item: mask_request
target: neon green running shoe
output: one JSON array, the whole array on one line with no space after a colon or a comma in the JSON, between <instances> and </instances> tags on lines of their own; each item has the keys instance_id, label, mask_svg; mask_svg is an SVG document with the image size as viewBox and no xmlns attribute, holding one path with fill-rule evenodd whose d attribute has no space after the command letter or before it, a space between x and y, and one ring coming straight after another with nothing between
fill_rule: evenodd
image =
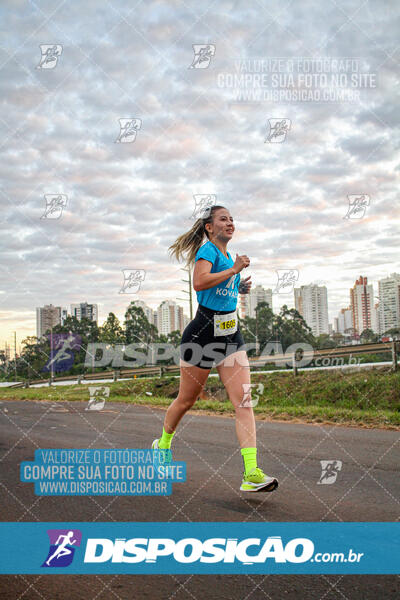
<instances>
[{"instance_id":1,"label":"neon green running shoe","mask_svg":"<svg viewBox=\"0 0 400 600\"><path fill-rule=\"evenodd\" d=\"M278 481L276 478L267 476L260 468L257 467L252 469L249 473L243 473L243 479L240 488L241 491L252 492L271 492L278 487Z\"/></svg>"},{"instance_id":2,"label":"neon green running shoe","mask_svg":"<svg viewBox=\"0 0 400 600\"><path fill-rule=\"evenodd\" d=\"M172 453L170 449L163 449L159 448L159 444L160 438L158 438L153 441L151 448L156 451L153 454L153 465L160 465L167 464L171 463L172 459Z\"/></svg>"},{"instance_id":3,"label":"neon green running shoe","mask_svg":"<svg viewBox=\"0 0 400 600\"><path fill-rule=\"evenodd\" d=\"M158 442L159 444L159 438L155 439L152 443L152 444L151 448L154 449L158 449L159 447Z\"/></svg>"}]
</instances>

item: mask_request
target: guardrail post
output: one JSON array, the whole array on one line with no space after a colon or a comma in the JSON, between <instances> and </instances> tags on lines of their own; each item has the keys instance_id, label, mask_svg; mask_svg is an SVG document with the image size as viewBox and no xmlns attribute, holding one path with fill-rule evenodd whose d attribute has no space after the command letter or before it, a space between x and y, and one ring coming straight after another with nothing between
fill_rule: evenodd
<instances>
[{"instance_id":1,"label":"guardrail post","mask_svg":"<svg viewBox=\"0 0 400 600\"><path fill-rule=\"evenodd\" d=\"M296 376L298 375L298 371L296 357L295 353L294 353L292 358L293 372L294 376Z\"/></svg>"},{"instance_id":2,"label":"guardrail post","mask_svg":"<svg viewBox=\"0 0 400 600\"><path fill-rule=\"evenodd\" d=\"M397 353L396 342L394 339L392 342L392 357L393 363L392 367L393 371L397 371L398 367L397 358Z\"/></svg>"},{"instance_id":3,"label":"guardrail post","mask_svg":"<svg viewBox=\"0 0 400 600\"><path fill-rule=\"evenodd\" d=\"M77 378L77 383L80 384L82 383L82 375L78 375Z\"/></svg>"},{"instance_id":4,"label":"guardrail post","mask_svg":"<svg viewBox=\"0 0 400 600\"><path fill-rule=\"evenodd\" d=\"M28 381L24 383L24 388L29 388L29 381Z\"/></svg>"},{"instance_id":5,"label":"guardrail post","mask_svg":"<svg viewBox=\"0 0 400 600\"><path fill-rule=\"evenodd\" d=\"M115 370L113 372L113 380L115 383L118 379L118 372L119 371Z\"/></svg>"}]
</instances>

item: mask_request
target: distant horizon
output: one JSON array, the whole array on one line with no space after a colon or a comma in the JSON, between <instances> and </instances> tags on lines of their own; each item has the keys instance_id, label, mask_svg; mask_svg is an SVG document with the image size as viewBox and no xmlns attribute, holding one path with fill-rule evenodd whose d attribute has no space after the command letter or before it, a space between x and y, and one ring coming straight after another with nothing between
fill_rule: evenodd
<instances>
[{"instance_id":1,"label":"distant horizon","mask_svg":"<svg viewBox=\"0 0 400 600\"><path fill-rule=\"evenodd\" d=\"M141 300L156 312L158 307L164 300L169 301L173 301L184 309L184 316L190 319L190 310L188 305L186 309L180 302L173 298L163 298L155 308L143 298L134 298L134 294L125 294L125 296L132 296L132 300L127 301L125 309L122 313L118 314L115 310L110 310L102 317L99 308L99 303L94 301L84 300L72 302L55 304L52 302L46 302L45 305L61 306L61 308L66 308L69 312L71 304L79 304L83 303L92 304L97 304L98 308L98 326L101 327L107 319L109 314L112 313L118 318L121 324L123 324L125 312L131 302ZM354 280L354 282L361 277L367 277L367 285L373 284L374 289L374 306L380 301L375 296L375 292L379 293L378 284L378 280L387 278L396 273L396 271L392 271L390 274L380 277L376 282L370 281L368 276L359 274ZM338 313L331 318L329 314L333 311L329 307L329 287L325 284L320 284L316 283L315 285L323 286L327 287L328 307L328 323L334 327L334 318L337 318ZM285 303L289 308L295 308L294 303L294 296L290 305L289 302L282 300L277 309L273 303L273 309L274 313L278 314L281 308ZM36 336L36 309L40 306L34 308L34 318L35 324L33 333L27 333L23 338L19 339L19 344L29 336ZM8 339L3 338L0 342L0 349L4 349L6 341L13 348L13 331ZM198 303L195 297L196 293L193 292L194 296L193 301L193 312L197 310ZM285 296L293 295L294 291L287 294L273 294L273 299L279 296ZM268 288L259 283L253 283L252 289L260 284L264 289L274 289L274 287ZM299 288L303 285L313 285L313 281L309 284L303 283L294 286L294 288ZM347 308L350 304L350 297L347 306L341 306L339 310L342 308ZM238 310L240 300L238 298ZM17 335L17 346L18 344L18 333ZM377 289L375 291L375 282Z\"/></svg>"}]
</instances>

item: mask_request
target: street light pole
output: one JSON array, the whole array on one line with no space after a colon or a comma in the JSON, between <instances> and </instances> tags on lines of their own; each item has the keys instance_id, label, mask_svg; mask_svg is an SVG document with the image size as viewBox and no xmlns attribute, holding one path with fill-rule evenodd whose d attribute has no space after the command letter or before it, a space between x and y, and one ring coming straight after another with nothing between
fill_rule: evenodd
<instances>
[{"instance_id":1,"label":"street light pole","mask_svg":"<svg viewBox=\"0 0 400 600\"><path fill-rule=\"evenodd\" d=\"M17 371L16 354L16 332L14 332L14 363L15 377L15 381L17 381Z\"/></svg>"},{"instance_id":2,"label":"street light pole","mask_svg":"<svg viewBox=\"0 0 400 600\"><path fill-rule=\"evenodd\" d=\"M193 320L193 316L192 297L192 281L191 270L190 266L187 268L180 269L188 272L188 279L186 280L180 280L189 284L189 291L185 290L180 290L186 294L189 294L189 299L185 298L186 299L177 298L178 300L182 300L186 301L189 300L190 321L191 320Z\"/></svg>"},{"instance_id":3,"label":"street light pole","mask_svg":"<svg viewBox=\"0 0 400 600\"><path fill-rule=\"evenodd\" d=\"M50 332L51 330L50 337L50 352L51 362L50 379L50 383L54 382L53 381L54 374L53 367L53 328L51 323L51 325Z\"/></svg>"},{"instance_id":4,"label":"street light pole","mask_svg":"<svg viewBox=\"0 0 400 600\"><path fill-rule=\"evenodd\" d=\"M256 354L258 357L259 353L259 349L258 332L258 312L257 307L258 309L257 305L255 309L256 329L256 342L255 340L256 346Z\"/></svg>"}]
</instances>

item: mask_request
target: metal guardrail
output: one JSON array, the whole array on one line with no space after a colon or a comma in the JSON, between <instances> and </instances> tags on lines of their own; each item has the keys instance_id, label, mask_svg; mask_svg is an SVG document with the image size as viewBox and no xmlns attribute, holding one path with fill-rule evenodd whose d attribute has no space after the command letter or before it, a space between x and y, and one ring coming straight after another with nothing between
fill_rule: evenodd
<instances>
[{"instance_id":1,"label":"metal guardrail","mask_svg":"<svg viewBox=\"0 0 400 600\"><path fill-rule=\"evenodd\" d=\"M274 363L278 366L290 363L293 368L294 375L298 375L298 368L297 363L301 360L308 358L314 360L326 358L333 358L353 356L374 353L374 354L391 352L392 356L392 370L397 372L398 366L398 355L400 352L400 340L396 340L391 342L384 342L323 349L310 352L302 352L301 358L296 358L296 353L269 355L253 358L249 358L249 363L251 367L263 366L269 363ZM157 366L127 369L116 369L112 371L107 371L57 377L53 379L41 379L18 383L8 386L7 389L26 388L31 385L47 383L50 385L55 382L78 380L78 384L85 380L102 380L112 378L114 382L119 379L141 375L153 375L161 377L167 373L180 372L180 367L176 365L163 365Z\"/></svg>"}]
</instances>

